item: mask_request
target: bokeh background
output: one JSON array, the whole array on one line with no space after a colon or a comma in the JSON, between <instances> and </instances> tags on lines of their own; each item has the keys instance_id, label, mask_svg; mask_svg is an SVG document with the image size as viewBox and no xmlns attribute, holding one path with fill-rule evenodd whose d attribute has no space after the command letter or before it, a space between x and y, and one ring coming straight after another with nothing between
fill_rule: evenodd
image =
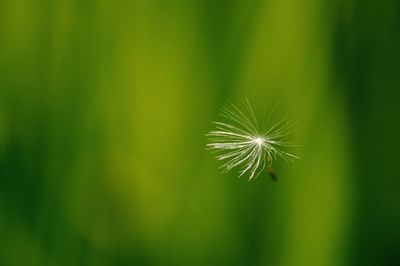
<instances>
[{"instance_id":1,"label":"bokeh background","mask_svg":"<svg viewBox=\"0 0 400 266\"><path fill-rule=\"evenodd\" d=\"M399 171L400 104L400 2L396 0L246 0L136 0L132 1L76 0L2 0L0 4L0 266L23 265L94 265L275 265L279 266L400 265L400 177ZM278 102L301 122L294 138L302 146L293 151L302 158L292 163L278 162L275 166L280 179L274 184L265 172L251 183L234 172L221 174L216 161L204 149L206 141L204 134L212 128L210 121L218 119L219 109L229 101L239 103L246 94L259 114Z\"/></svg>"}]
</instances>

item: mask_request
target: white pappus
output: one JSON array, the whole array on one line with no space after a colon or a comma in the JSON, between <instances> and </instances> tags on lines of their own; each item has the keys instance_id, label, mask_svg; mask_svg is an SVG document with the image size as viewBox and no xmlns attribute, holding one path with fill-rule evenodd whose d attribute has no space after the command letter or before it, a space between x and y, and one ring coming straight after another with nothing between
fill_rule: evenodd
<instances>
[{"instance_id":1,"label":"white pappus","mask_svg":"<svg viewBox=\"0 0 400 266\"><path fill-rule=\"evenodd\" d=\"M234 168L239 168L239 177L248 174L250 180L257 177L263 170L266 166L271 167L273 162L279 157L289 161L300 158L284 150L295 145L288 139L294 130L294 123L289 123L285 115L274 110L260 127L253 110L247 98L243 105L243 110L232 104L228 107L222 109L221 116L229 121L225 122L212 122L217 128L207 134L208 140L207 149L211 150L217 154L216 159L224 162L222 166L224 173Z\"/></svg>"}]
</instances>

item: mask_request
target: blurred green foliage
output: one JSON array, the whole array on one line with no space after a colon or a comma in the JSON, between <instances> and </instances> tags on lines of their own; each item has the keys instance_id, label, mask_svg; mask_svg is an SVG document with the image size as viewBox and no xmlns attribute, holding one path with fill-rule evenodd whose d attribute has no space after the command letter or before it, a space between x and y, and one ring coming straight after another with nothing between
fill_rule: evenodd
<instances>
[{"instance_id":1,"label":"blurred green foliage","mask_svg":"<svg viewBox=\"0 0 400 266\"><path fill-rule=\"evenodd\" d=\"M0 265L12 266L17 265L280 265L284 266L375 265L400 265L400 181L398 172L400 75L400 3L394 0L375 1L259 0L239 1L187 0L82 1L74 0L5 0L0 3ZM272 183L266 172L253 182L237 178L237 173L221 174L216 161L204 150L206 133L226 101L237 102L248 96L259 113L279 102L302 122L295 139L303 145L295 151L303 158L293 163L278 162L279 182Z\"/></svg>"}]
</instances>

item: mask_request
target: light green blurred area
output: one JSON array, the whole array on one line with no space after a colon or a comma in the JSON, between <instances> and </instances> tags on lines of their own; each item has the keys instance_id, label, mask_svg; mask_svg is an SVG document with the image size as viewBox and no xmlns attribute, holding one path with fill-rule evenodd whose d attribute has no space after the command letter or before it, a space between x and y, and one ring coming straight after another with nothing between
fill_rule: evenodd
<instances>
[{"instance_id":1,"label":"light green blurred area","mask_svg":"<svg viewBox=\"0 0 400 266\"><path fill-rule=\"evenodd\" d=\"M366 63L357 54L357 38L363 40L361 21L374 21L366 16L353 22L351 13L357 18L357 1L335 3L312 0L295 1L261 0L239 1L167 1L153 0L141 1L13 0L0 3L0 265L294 265L366 265L358 256L370 249L358 236L385 241L391 237L369 236L370 228L377 224L371 219L365 228L359 224L363 217L376 214L377 207L360 207L363 197L374 185L360 185L360 166L357 154L365 154L358 146L368 142L368 135L361 139L353 137L371 127L370 121L356 120L364 114L363 104L370 106L364 95L357 106L351 106L354 95L362 94L365 77L361 69L353 74L336 70L343 65L357 66L379 62L372 59ZM293 151L302 158L292 163L277 162L279 181L274 184L265 172L253 181L237 178L237 173L221 174L216 161L205 150L205 133L211 129L221 107L229 101L237 103L247 96L258 111L269 110L278 102L301 122L294 139L303 145ZM397 262L395 243L399 234L396 197L379 204L394 216L388 223L393 239L387 242L388 253L371 253L371 262ZM392 180L392 167L386 169L387 190L375 191L378 200L400 182ZM388 8L385 12L392 20L382 20L380 25L394 28L398 19ZM390 81L391 77L376 72L376 80ZM352 38L345 37L348 32L361 33ZM382 51L372 44L368 51ZM386 88L395 88L396 78ZM390 106L383 97L381 107ZM372 88L365 95L372 95Z\"/></svg>"}]
</instances>

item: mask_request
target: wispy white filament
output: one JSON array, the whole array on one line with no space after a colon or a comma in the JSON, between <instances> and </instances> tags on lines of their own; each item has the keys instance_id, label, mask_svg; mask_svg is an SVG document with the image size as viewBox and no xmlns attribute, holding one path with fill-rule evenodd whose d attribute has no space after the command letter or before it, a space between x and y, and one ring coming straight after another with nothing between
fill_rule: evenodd
<instances>
[{"instance_id":1,"label":"wispy white filament","mask_svg":"<svg viewBox=\"0 0 400 266\"><path fill-rule=\"evenodd\" d=\"M280 157L286 160L292 160L298 157L283 150L294 145L288 141L288 137L293 133L293 125L287 122L286 116L273 111L261 128L249 102L246 98L243 111L235 105L222 109L221 116L229 120L227 123L221 122L213 122L216 126L215 130L208 133L209 141L207 148L217 153L216 159L225 162L221 167L226 172L236 167L240 168L239 173L240 177L248 173L250 179L257 177L266 166L271 166L273 161Z\"/></svg>"}]
</instances>

